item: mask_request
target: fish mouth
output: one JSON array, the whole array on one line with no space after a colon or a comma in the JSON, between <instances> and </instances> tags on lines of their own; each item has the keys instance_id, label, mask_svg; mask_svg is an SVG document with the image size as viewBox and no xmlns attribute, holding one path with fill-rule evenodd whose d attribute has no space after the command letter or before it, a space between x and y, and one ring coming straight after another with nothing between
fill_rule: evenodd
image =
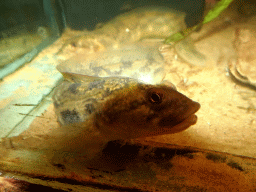
<instances>
[{"instance_id":1,"label":"fish mouth","mask_svg":"<svg viewBox=\"0 0 256 192\"><path fill-rule=\"evenodd\" d=\"M170 118L166 117L167 118L162 119L161 124L163 125L159 125L163 128L161 128L161 132L163 132L163 134L168 134L177 133L182 131L186 129L195 124L196 124L197 120L197 116L195 114L200 108L200 104L196 102L193 102L191 106L186 112L187 113L183 114L180 116Z\"/></svg>"},{"instance_id":2,"label":"fish mouth","mask_svg":"<svg viewBox=\"0 0 256 192\"><path fill-rule=\"evenodd\" d=\"M170 129L168 128L169 129L169 133L177 133L187 129L188 128L193 125L196 124L197 120L197 116L194 114L193 114L189 116L180 123L176 125Z\"/></svg>"},{"instance_id":3,"label":"fish mouth","mask_svg":"<svg viewBox=\"0 0 256 192\"><path fill-rule=\"evenodd\" d=\"M194 123L190 125L194 125L197 121L197 116L195 114L200 108L200 104L196 102L193 101L193 105L191 105L191 108L184 114L182 119L181 122L187 121L191 121L191 123ZM195 118L196 116L196 120Z\"/></svg>"}]
</instances>

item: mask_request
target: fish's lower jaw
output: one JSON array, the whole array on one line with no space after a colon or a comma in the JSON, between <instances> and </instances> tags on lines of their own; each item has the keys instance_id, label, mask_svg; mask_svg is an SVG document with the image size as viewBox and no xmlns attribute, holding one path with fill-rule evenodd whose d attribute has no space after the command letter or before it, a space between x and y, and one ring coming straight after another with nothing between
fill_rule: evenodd
<instances>
[{"instance_id":1,"label":"fish's lower jaw","mask_svg":"<svg viewBox=\"0 0 256 192\"><path fill-rule=\"evenodd\" d=\"M193 114L177 125L170 129L171 132L169 133L177 133L185 130L191 126L195 124L196 124L197 120L197 116Z\"/></svg>"},{"instance_id":2,"label":"fish's lower jaw","mask_svg":"<svg viewBox=\"0 0 256 192\"><path fill-rule=\"evenodd\" d=\"M197 120L197 116L193 114L194 115L192 115L188 117L184 120L178 124L174 126L166 126L160 127L151 131L146 133L142 136L139 138L147 137L163 135L172 134L178 133L183 131L187 129L191 126L195 124L196 124Z\"/></svg>"}]
</instances>

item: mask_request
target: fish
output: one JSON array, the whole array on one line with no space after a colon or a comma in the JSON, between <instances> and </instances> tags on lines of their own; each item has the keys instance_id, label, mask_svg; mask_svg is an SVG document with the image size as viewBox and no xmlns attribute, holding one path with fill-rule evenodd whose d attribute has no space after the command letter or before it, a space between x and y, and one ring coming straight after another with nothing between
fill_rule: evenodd
<instances>
[{"instance_id":1,"label":"fish","mask_svg":"<svg viewBox=\"0 0 256 192\"><path fill-rule=\"evenodd\" d=\"M196 115L193 114L200 109L200 104L190 99L172 87L165 85L155 85L145 84L131 78L121 77L116 77L96 78L85 76L84 79L80 76L75 82L65 81L56 88L53 100L55 108L55 112L61 125L65 126L80 123L84 125L89 118L92 119L95 129L100 130L104 135L112 140L127 139L179 132L196 123ZM74 80L77 74L69 74Z\"/></svg>"},{"instance_id":2,"label":"fish","mask_svg":"<svg viewBox=\"0 0 256 192\"><path fill-rule=\"evenodd\" d=\"M185 21L186 14L168 7L158 6L148 6L146 7L140 7L117 16L93 31L84 31L79 35L73 36L65 42L62 48L58 51L57 55L61 55L61 53L82 52L81 54L103 52L110 49L115 49L119 50L123 46L139 42L150 39L158 40L162 42L168 37L187 28ZM182 59L191 64L197 66L204 66L206 59L204 55L195 48L193 41L189 36L183 40L170 46L175 47L176 52Z\"/></svg>"},{"instance_id":3,"label":"fish","mask_svg":"<svg viewBox=\"0 0 256 192\"><path fill-rule=\"evenodd\" d=\"M75 74L81 74L93 77L129 77L140 81L145 83L156 84L160 83L164 80L166 73L166 67L165 62L163 56L159 50L160 42L138 42L136 43L130 44L123 46L118 49L109 49L103 52L99 52L87 54L83 53L78 53L74 56L64 61L61 61L59 65L57 66L57 70L61 72L64 77L68 74L72 73Z\"/></svg>"}]
</instances>

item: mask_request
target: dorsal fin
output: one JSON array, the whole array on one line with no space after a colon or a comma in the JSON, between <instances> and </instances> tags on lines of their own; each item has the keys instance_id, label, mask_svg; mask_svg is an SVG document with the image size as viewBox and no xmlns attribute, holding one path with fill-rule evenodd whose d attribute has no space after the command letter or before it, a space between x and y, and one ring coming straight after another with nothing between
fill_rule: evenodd
<instances>
[{"instance_id":1,"label":"dorsal fin","mask_svg":"<svg viewBox=\"0 0 256 192\"><path fill-rule=\"evenodd\" d=\"M103 78L97 77L96 77L85 75L75 73L65 72L61 72L65 80L72 82L77 83L89 82L101 79Z\"/></svg>"}]
</instances>

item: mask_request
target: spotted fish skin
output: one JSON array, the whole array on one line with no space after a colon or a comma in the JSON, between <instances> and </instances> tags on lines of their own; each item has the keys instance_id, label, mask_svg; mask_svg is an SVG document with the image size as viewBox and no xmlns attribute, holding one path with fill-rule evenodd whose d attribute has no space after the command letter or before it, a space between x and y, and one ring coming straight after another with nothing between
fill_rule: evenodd
<instances>
[{"instance_id":1,"label":"spotted fish skin","mask_svg":"<svg viewBox=\"0 0 256 192\"><path fill-rule=\"evenodd\" d=\"M77 54L73 57L65 61L60 63L56 68L62 73L71 73L91 76L96 77L127 77L139 80L146 83L153 84L157 84L162 82L165 77L166 72L165 67L164 59L161 53L160 53L156 44L151 44L143 42L127 45L117 50L108 50L104 52L87 54Z\"/></svg>"},{"instance_id":2,"label":"spotted fish skin","mask_svg":"<svg viewBox=\"0 0 256 192\"><path fill-rule=\"evenodd\" d=\"M63 125L68 125L73 123L82 122L86 121L89 115L93 113L100 105L107 100L110 95L114 92L129 86L129 85L138 83L134 80L129 78L100 78L98 79L81 83L75 83L68 81L64 81L61 85L56 88L53 98L55 109L56 114L59 122Z\"/></svg>"}]
</instances>

